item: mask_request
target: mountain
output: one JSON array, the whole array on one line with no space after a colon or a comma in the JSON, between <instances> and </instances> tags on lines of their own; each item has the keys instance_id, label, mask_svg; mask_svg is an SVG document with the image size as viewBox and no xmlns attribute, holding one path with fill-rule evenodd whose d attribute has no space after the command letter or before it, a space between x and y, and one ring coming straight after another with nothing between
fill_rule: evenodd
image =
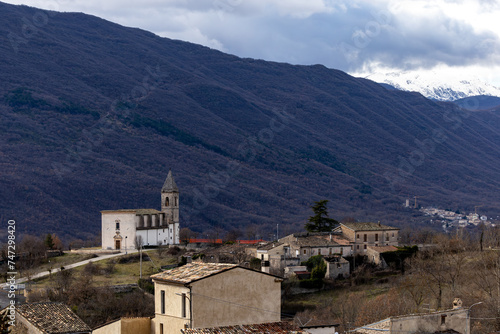
<instances>
[{"instance_id":1,"label":"mountain","mask_svg":"<svg viewBox=\"0 0 500 334\"><path fill-rule=\"evenodd\" d=\"M432 101L419 94L386 89L370 80L360 79L320 65L300 66L237 57L194 44L159 37L147 31L124 27L86 14L48 12L33 8L0 3L0 36L7 36L7 41L0 44L0 114L1 220L15 219L18 233L57 233L68 239L74 237L87 238L99 233L101 209L160 208L160 190L170 167L180 190L181 225L202 232L221 228L245 230L251 224L256 225L259 237L272 237L278 223L280 235L300 229L312 212L309 206L315 201L327 199L330 215L338 220L346 216L400 226L418 223L417 212L402 206L406 197L419 196L419 203L455 210L472 211L475 205L482 205L480 213L497 216L500 205L500 117L498 112L482 111L470 113L452 104Z\"/></svg>"},{"instance_id":2,"label":"mountain","mask_svg":"<svg viewBox=\"0 0 500 334\"><path fill-rule=\"evenodd\" d=\"M366 78L382 84L386 84L403 91L418 92L430 99L441 101L453 101L464 98L483 95L500 97L500 89L482 81L477 78L465 79L458 74L452 76L448 75L444 76L436 71L424 72L403 71L405 72L379 73L375 73L368 76Z\"/></svg>"},{"instance_id":3,"label":"mountain","mask_svg":"<svg viewBox=\"0 0 500 334\"><path fill-rule=\"evenodd\" d=\"M489 96L482 95L478 96L473 96L456 100L452 102L460 107L469 110L485 110L492 109L500 107L500 98L495 96Z\"/></svg>"}]
</instances>

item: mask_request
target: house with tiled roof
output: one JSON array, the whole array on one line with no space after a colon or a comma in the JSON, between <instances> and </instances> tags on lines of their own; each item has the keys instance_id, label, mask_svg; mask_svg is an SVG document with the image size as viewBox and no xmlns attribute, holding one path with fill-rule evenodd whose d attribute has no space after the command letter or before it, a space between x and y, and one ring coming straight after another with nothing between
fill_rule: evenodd
<instances>
[{"instance_id":1,"label":"house with tiled roof","mask_svg":"<svg viewBox=\"0 0 500 334\"><path fill-rule=\"evenodd\" d=\"M295 233L284 237L275 242L271 242L267 244L259 246L254 255L262 261L262 270L268 272L282 276L286 273L293 272L290 268L299 266L302 262L306 261L312 256L318 255L327 256L339 255L342 256L349 256L352 252L352 246L351 242L342 236L341 233L321 232L314 233L308 232L302 233Z\"/></svg>"},{"instance_id":2,"label":"house with tiled roof","mask_svg":"<svg viewBox=\"0 0 500 334\"><path fill-rule=\"evenodd\" d=\"M181 329L190 328L201 328L258 324L262 323L277 322L281 320L281 279L273 275L232 264L226 264L193 262L180 267L165 271L151 276L155 286L155 317L152 325L154 334L179 333Z\"/></svg>"},{"instance_id":3,"label":"house with tiled roof","mask_svg":"<svg viewBox=\"0 0 500 334\"><path fill-rule=\"evenodd\" d=\"M62 303L48 302L42 302L40 303L30 303L22 304L16 307L16 325L13 329L12 333L41 334L82 334L91 333L90 327L85 323L66 305Z\"/></svg>"},{"instance_id":4,"label":"house with tiled roof","mask_svg":"<svg viewBox=\"0 0 500 334\"><path fill-rule=\"evenodd\" d=\"M151 209L127 209L105 210L101 211L101 226L102 248L106 250L114 250L125 251L128 249L135 249L139 243L145 246L151 246L179 244L179 190L170 170L161 190L161 210Z\"/></svg>"},{"instance_id":5,"label":"house with tiled roof","mask_svg":"<svg viewBox=\"0 0 500 334\"><path fill-rule=\"evenodd\" d=\"M184 334L249 334L253 333L278 334L307 334L308 332L303 330L299 327L290 322L276 322L272 323L255 324L247 325L243 325L227 326L207 328L194 328L184 329L180 331Z\"/></svg>"},{"instance_id":6,"label":"house with tiled roof","mask_svg":"<svg viewBox=\"0 0 500 334\"><path fill-rule=\"evenodd\" d=\"M384 258L384 253L388 253L397 251L398 249L397 247L393 246L387 246L383 245L385 246L369 246L368 245L366 254L368 261L380 267L385 268L388 266L388 265Z\"/></svg>"},{"instance_id":7,"label":"house with tiled roof","mask_svg":"<svg viewBox=\"0 0 500 334\"><path fill-rule=\"evenodd\" d=\"M353 253L365 255L367 251L368 246L398 246L398 238L399 228L389 226L380 223L366 222L355 222L353 223L340 223L340 226L335 230L341 232L343 236L353 244Z\"/></svg>"},{"instance_id":8,"label":"house with tiled roof","mask_svg":"<svg viewBox=\"0 0 500 334\"><path fill-rule=\"evenodd\" d=\"M455 299L452 309L447 310L421 314L415 314L391 317L377 322L359 327L353 330L354 333L363 334L376 334L384 332L390 334L409 333L407 334L428 333L455 333L466 334L470 333L470 324L468 320L468 308L462 306L461 299Z\"/></svg>"}]
</instances>

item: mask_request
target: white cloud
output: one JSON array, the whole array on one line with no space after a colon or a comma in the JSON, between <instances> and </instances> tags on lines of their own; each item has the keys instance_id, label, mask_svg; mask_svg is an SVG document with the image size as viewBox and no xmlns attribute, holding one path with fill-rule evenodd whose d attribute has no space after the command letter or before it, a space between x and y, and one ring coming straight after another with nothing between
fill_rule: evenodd
<instances>
[{"instance_id":1,"label":"white cloud","mask_svg":"<svg viewBox=\"0 0 500 334\"><path fill-rule=\"evenodd\" d=\"M468 69L495 69L490 71L479 71L497 83L495 74L500 62L500 26L497 22L500 12L500 3L492 0L310 0L146 0L139 1L133 0L6 0L11 3L25 3L31 6L69 11L80 11L101 17L123 25L143 28L161 36L185 40L201 44L243 57L250 57L301 64L321 63L329 67L358 73L379 64L392 69L431 69L446 64L450 67L464 71ZM342 45L351 45L352 57L347 59L340 49ZM376 12L388 13L387 22L383 22L377 17Z\"/></svg>"}]
</instances>

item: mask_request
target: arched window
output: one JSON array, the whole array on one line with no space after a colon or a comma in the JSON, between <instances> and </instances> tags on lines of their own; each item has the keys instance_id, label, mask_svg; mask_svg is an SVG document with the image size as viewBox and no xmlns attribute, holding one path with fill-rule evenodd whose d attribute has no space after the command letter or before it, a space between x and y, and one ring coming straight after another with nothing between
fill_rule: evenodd
<instances>
[{"instance_id":1,"label":"arched window","mask_svg":"<svg viewBox=\"0 0 500 334\"><path fill-rule=\"evenodd\" d=\"M167 196L165 199L165 206L169 206L169 199Z\"/></svg>"},{"instance_id":2,"label":"arched window","mask_svg":"<svg viewBox=\"0 0 500 334\"><path fill-rule=\"evenodd\" d=\"M174 197L174 206L175 206L179 205L177 203L177 197Z\"/></svg>"}]
</instances>

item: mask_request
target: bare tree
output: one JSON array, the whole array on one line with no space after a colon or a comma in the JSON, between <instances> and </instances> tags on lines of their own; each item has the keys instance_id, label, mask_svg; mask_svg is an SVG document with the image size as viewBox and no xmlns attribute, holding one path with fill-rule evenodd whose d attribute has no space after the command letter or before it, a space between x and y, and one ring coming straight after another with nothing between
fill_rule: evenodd
<instances>
[{"instance_id":1,"label":"bare tree","mask_svg":"<svg viewBox=\"0 0 500 334\"><path fill-rule=\"evenodd\" d=\"M139 235L135 237L134 241L134 245L135 249L140 250L143 246L144 244L142 236Z\"/></svg>"}]
</instances>

